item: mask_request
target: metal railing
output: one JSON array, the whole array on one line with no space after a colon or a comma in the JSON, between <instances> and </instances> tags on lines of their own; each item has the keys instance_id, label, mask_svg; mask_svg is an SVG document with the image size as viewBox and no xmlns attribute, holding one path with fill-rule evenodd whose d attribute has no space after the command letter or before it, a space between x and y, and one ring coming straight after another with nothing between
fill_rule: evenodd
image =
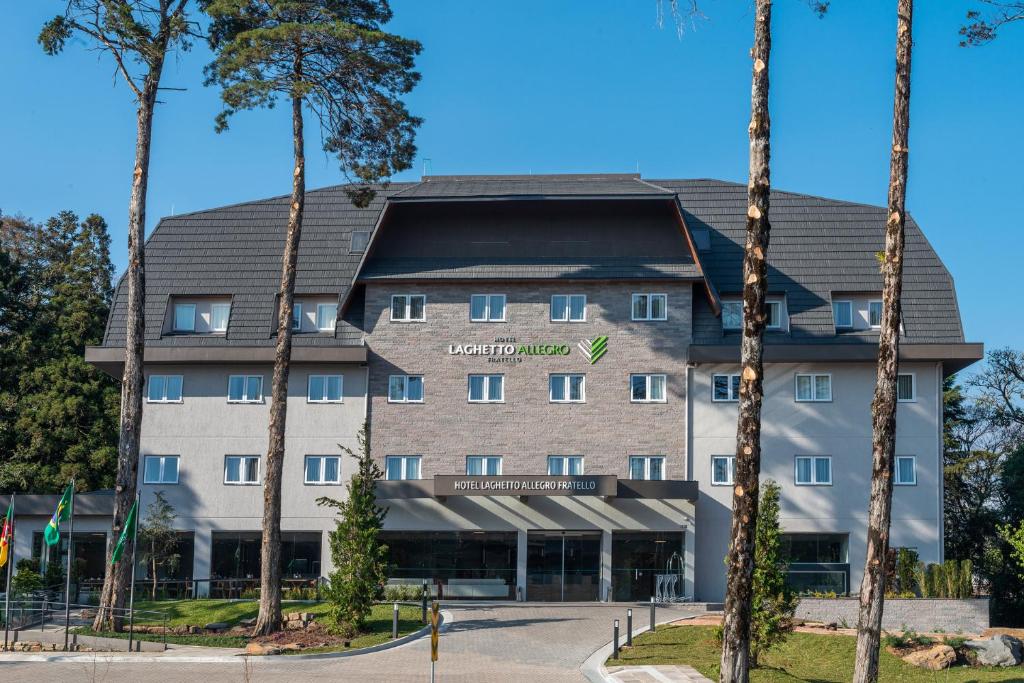
<instances>
[{"instance_id":1,"label":"metal railing","mask_svg":"<svg viewBox=\"0 0 1024 683\"><path fill-rule=\"evenodd\" d=\"M161 579L157 581L154 597L152 580L136 579L136 598L145 600L190 599L208 598L241 600L248 599L258 599L260 591L260 579L247 577L241 578L224 577L224 578L180 579ZM310 577L306 578L284 578L281 583L285 599L297 599L320 600L322 596L322 588L328 581L323 577ZM102 587L102 581L83 581L80 586L80 591L98 595ZM297 593L302 593L309 597L288 597Z\"/></svg>"},{"instance_id":2,"label":"metal railing","mask_svg":"<svg viewBox=\"0 0 1024 683\"><path fill-rule=\"evenodd\" d=\"M92 636L89 632L81 634L73 632L78 628L91 628L91 623L100 608L90 605L72 603L68 604L61 600L56 600L46 593L37 593L11 601L9 606L10 622L6 622L2 603L0 603L0 618L5 634L4 648L20 640L19 635L31 632L46 632L48 624L54 630L63 629L64 637L64 648L68 649L70 637L79 635ZM164 611L121 608L102 608L129 625L127 650L131 651L135 638L134 624L136 620L141 619L148 622L161 621L162 648L167 649L168 612Z\"/></svg>"}]
</instances>

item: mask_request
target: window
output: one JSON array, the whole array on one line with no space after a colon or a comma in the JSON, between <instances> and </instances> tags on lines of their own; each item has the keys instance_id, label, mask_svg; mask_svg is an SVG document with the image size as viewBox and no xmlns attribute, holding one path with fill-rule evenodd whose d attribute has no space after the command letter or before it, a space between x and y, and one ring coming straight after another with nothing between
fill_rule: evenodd
<instances>
[{"instance_id":1,"label":"window","mask_svg":"<svg viewBox=\"0 0 1024 683\"><path fill-rule=\"evenodd\" d=\"M667 294L632 294L632 320L637 321L641 321L648 320L650 321L667 320Z\"/></svg>"},{"instance_id":2,"label":"window","mask_svg":"<svg viewBox=\"0 0 1024 683\"><path fill-rule=\"evenodd\" d=\"M171 456L146 455L144 461L144 484L178 484L178 472L179 456Z\"/></svg>"},{"instance_id":3,"label":"window","mask_svg":"<svg viewBox=\"0 0 1024 683\"><path fill-rule=\"evenodd\" d=\"M661 374L635 374L630 376L631 396L631 402L665 402L666 398L665 391L666 375Z\"/></svg>"},{"instance_id":4,"label":"window","mask_svg":"<svg viewBox=\"0 0 1024 683\"><path fill-rule=\"evenodd\" d=\"M766 301L765 308L767 316L766 321L766 329L771 330L782 330L782 303L779 301Z\"/></svg>"},{"instance_id":5,"label":"window","mask_svg":"<svg viewBox=\"0 0 1024 683\"><path fill-rule=\"evenodd\" d=\"M402 322L414 322L425 321L425 295L393 295L391 299L391 321Z\"/></svg>"},{"instance_id":6,"label":"window","mask_svg":"<svg viewBox=\"0 0 1024 683\"><path fill-rule=\"evenodd\" d=\"M234 375L229 376L228 399L229 402L245 403L255 403L262 402L262 376L249 376Z\"/></svg>"},{"instance_id":7,"label":"window","mask_svg":"<svg viewBox=\"0 0 1024 683\"><path fill-rule=\"evenodd\" d=\"M148 403L178 403L182 402L182 393L183 377L179 375L151 375L149 378L149 388L147 399Z\"/></svg>"},{"instance_id":8,"label":"window","mask_svg":"<svg viewBox=\"0 0 1024 683\"><path fill-rule=\"evenodd\" d=\"M195 320L196 304L175 304L174 309L173 331L178 332L195 332Z\"/></svg>"},{"instance_id":9,"label":"window","mask_svg":"<svg viewBox=\"0 0 1024 683\"><path fill-rule=\"evenodd\" d=\"M581 403L585 402L585 375L581 374L553 374L549 376L549 400L552 402L570 402Z\"/></svg>"},{"instance_id":10,"label":"window","mask_svg":"<svg viewBox=\"0 0 1024 683\"><path fill-rule=\"evenodd\" d=\"M738 401L739 397L740 379L740 374L714 374L712 377L712 401Z\"/></svg>"},{"instance_id":11,"label":"window","mask_svg":"<svg viewBox=\"0 0 1024 683\"><path fill-rule=\"evenodd\" d=\"M306 456L305 461L305 466L304 483L310 485L319 485L340 484L340 456Z\"/></svg>"},{"instance_id":12,"label":"window","mask_svg":"<svg viewBox=\"0 0 1024 683\"><path fill-rule=\"evenodd\" d=\"M389 389L388 402L423 402L423 376L399 375L392 375L389 379Z\"/></svg>"},{"instance_id":13,"label":"window","mask_svg":"<svg viewBox=\"0 0 1024 683\"><path fill-rule=\"evenodd\" d=\"M797 456L795 460L795 484L800 485L832 485L831 456Z\"/></svg>"},{"instance_id":14,"label":"window","mask_svg":"<svg viewBox=\"0 0 1024 683\"><path fill-rule=\"evenodd\" d=\"M636 480L662 480L665 478L664 474L664 456L631 456L629 462L630 478Z\"/></svg>"},{"instance_id":15,"label":"window","mask_svg":"<svg viewBox=\"0 0 1024 683\"><path fill-rule=\"evenodd\" d=\"M469 393L468 400L471 402L504 402L503 385L503 375L469 375Z\"/></svg>"},{"instance_id":16,"label":"window","mask_svg":"<svg viewBox=\"0 0 1024 683\"><path fill-rule=\"evenodd\" d=\"M260 471L259 462L260 460L259 456L241 456L229 455L225 457L225 474L224 483L231 485L254 485L259 484Z\"/></svg>"},{"instance_id":17,"label":"window","mask_svg":"<svg viewBox=\"0 0 1024 683\"><path fill-rule=\"evenodd\" d=\"M894 485L916 485L916 456L896 456L895 461L895 474Z\"/></svg>"},{"instance_id":18,"label":"window","mask_svg":"<svg viewBox=\"0 0 1024 683\"><path fill-rule=\"evenodd\" d=\"M731 485L734 483L735 466L735 456L711 456L712 485L718 486Z\"/></svg>"},{"instance_id":19,"label":"window","mask_svg":"<svg viewBox=\"0 0 1024 683\"><path fill-rule=\"evenodd\" d=\"M851 301L846 300L844 301L833 301L832 308L833 308L834 324L836 329L853 328L852 305Z\"/></svg>"},{"instance_id":20,"label":"window","mask_svg":"<svg viewBox=\"0 0 1024 683\"><path fill-rule=\"evenodd\" d=\"M721 306L722 324L723 330L738 330L742 329L742 318L743 306L741 301L722 301Z\"/></svg>"},{"instance_id":21,"label":"window","mask_svg":"<svg viewBox=\"0 0 1024 683\"><path fill-rule=\"evenodd\" d=\"M420 468L421 456L387 456L386 461L385 472L387 480L413 480L420 479L421 466Z\"/></svg>"},{"instance_id":22,"label":"window","mask_svg":"<svg viewBox=\"0 0 1024 683\"><path fill-rule=\"evenodd\" d=\"M876 301L869 301L868 309L869 315L869 323L872 328L880 328L882 319L882 301Z\"/></svg>"},{"instance_id":23,"label":"window","mask_svg":"<svg viewBox=\"0 0 1024 683\"><path fill-rule=\"evenodd\" d=\"M466 462L466 475L477 475L496 476L501 474L502 468L502 460L501 456L468 456Z\"/></svg>"},{"instance_id":24,"label":"window","mask_svg":"<svg viewBox=\"0 0 1024 683\"><path fill-rule=\"evenodd\" d=\"M230 304L224 303L211 304L211 314L210 329L214 332L224 332L227 330L230 313Z\"/></svg>"},{"instance_id":25,"label":"window","mask_svg":"<svg viewBox=\"0 0 1024 683\"><path fill-rule=\"evenodd\" d=\"M584 472L584 460L583 456L548 456L548 475L553 476L569 476L582 475Z\"/></svg>"},{"instance_id":26,"label":"window","mask_svg":"<svg viewBox=\"0 0 1024 683\"><path fill-rule=\"evenodd\" d=\"M916 387L915 374L898 374L897 383L897 400L900 402L914 402L916 399Z\"/></svg>"},{"instance_id":27,"label":"window","mask_svg":"<svg viewBox=\"0 0 1024 683\"><path fill-rule=\"evenodd\" d=\"M554 322L582 322L586 320L586 295L555 295L551 297L550 316L550 320Z\"/></svg>"},{"instance_id":28,"label":"window","mask_svg":"<svg viewBox=\"0 0 1024 683\"><path fill-rule=\"evenodd\" d=\"M316 322L318 330L323 331L334 331L336 323L338 305L334 303L317 304Z\"/></svg>"},{"instance_id":29,"label":"window","mask_svg":"<svg viewBox=\"0 0 1024 683\"><path fill-rule=\"evenodd\" d=\"M301 331L302 327L302 305L299 301L293 304L293 310L292 331Z\"/></svg>"},{"instance_id":30,"label":"window","mask_svg":"<svg viewBox=\"0 0 1024 683\"><path fill-rule=\"evenodd\" d=\"M308 379L308 386L307 401L311 403L340 403L343 399L343 380L342 375L310 375Z\"/></svg>"},{"instance_id":31,"label":"window","mask_svg":"<svg viewBox=\"0 0 1024 683\"><path fill-rule=\"evenodd\" d=\"M796 374L796 401L805 402L818 402L822 401L826 402L832 400L831 380L831 375L827 374Z\"/></svg>"},{"instance_id":32,"label":"window","mask_svg":"<svg viewBox=\"0 0 1024 683\"><path fill-rule=\"evenodd\" d=\"M369 231L353 231L351 239L350 253L360 253L365 251L368 244L370 234Z\"/></svg>"},{"instance_id":33,"label":"window","mask_svg":"<svg viewBox=\"0 0 1024 683\"><path fill-rule=\"evenodd\" d=\"M472 322L501 322L505 320L505 311L506 299L505 295L491 294L493 295L472 295L470 305L470 317Z\"/></svg>"}]
</instances>

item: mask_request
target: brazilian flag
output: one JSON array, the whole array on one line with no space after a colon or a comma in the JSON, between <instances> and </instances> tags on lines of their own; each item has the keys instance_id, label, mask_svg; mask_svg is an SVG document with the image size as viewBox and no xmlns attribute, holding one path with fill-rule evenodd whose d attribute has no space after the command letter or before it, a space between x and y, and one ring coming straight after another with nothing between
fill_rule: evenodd
<instances>
[{"instance_id":1,"label":"brazilian flag","mask_svg":"<svg viewBox=\"0 0 1024 683\"><path fill-rule=\"evenodd\" d=\"M112 553L112 559L111 564L114 565L120 560L128 540L134 536L134 529L136 522L138 499L136 499L126 518L125 524Z\"/></svg>"},{"instance_id":2,"label":"brazilian flag","mask_svg":"<svg viewBox=\"0 0 1024 683\"><path fill-rule=\"evenodd\" d=\"M45 529L44 534L44 538L47 545L52 546L57 545L60 540L60 533L59 526L62 521L66 521L72 513L71 502L74 484L70 483L64 492L51 519Z\"/></svg>"}]
</instances>

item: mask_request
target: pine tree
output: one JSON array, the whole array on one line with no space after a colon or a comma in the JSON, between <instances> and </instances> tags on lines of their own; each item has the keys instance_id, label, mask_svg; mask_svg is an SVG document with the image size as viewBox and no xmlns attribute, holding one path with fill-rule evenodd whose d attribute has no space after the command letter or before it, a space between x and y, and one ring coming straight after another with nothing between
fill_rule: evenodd
<instances>
[{"instance_id":1,"label":"pine tree","mask_svg":"<svg viewBox=\"0 0 1024 683\"><path fill-rule=\"evenodd\" d=\"M279 98L288 101L291 110L293 162L289 217L284 236L267 454L264 475L264 504L262 530L260 608L253 634L262 635L281 629L281 583L280 548L281 480L285 450L286 416L296 267L304 212L305 182L304 113L310 110L319 122L325 151L337 155L342 171L359 182L346 190L354 204L365 208L374 196L373 185L410 166L415 153L414 133L421 120L410 115L401 100L420 79L412 67L421 45L381 30L392 16L387 0L204 0L203 7L212 19L210 43L216 53L215 61L207 67L208 84L219 84L225 109L217 118L217 130L226 130L228 118L239 110L273 106Z\"/></svg>"},{"instance_id":2,"label":"pine tree","mask_svg":"<svg viewBox=\"0 0 1024 683\"><path fill-rule=\"evenodd\" d=\"M792 631L797 600L785 583L785 563L781 555L781 534L779 521L780 503L780 487L772 480L762 483L758 512L755 545L755 555L751 607L751 640L750 659L751 667L757 668L761 654L784 641Z\"/></svg>"},{"instance_id":3,"label":"pine tree","mask_svg":"<svg viewBox=\"0 0 1024 683\"><path fill-rule=\"evenodd\" d=\"M376 504L375 484L383 474L370 455L368 427L364 425L358 436L359 454L344 446L340 448L350 456L358 459L358 470L347 485L348 497L343 502L323 496L316 501L320 505L335 508L338 512L337 526L329 535L331 556L335 569L329 576L330 584L326 592L327 599L331 604L329 618L342 634L351 637L362 631L375 601L381 599L386 578L387 546L380 543L379 536L387 511Z\"/></svg>"}]
</instances>

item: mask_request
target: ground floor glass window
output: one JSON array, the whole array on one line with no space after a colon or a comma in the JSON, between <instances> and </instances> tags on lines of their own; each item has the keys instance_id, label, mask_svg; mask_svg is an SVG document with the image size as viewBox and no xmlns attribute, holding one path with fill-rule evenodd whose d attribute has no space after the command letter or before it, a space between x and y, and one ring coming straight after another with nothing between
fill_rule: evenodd
<instances>
[{"instance_id":1,"label":"ground floor glass window","mask_svg":"<svg viewBox=\"0 0 1024 683\"><path fill-rule=\"evenodd\" d=\"M850 566L848 559L848 534L791 533L782 535L782 556L788 563L786 582L791 589L800 594L823 593L833 593L844 595L849 593Z\"/></svg>"},{"instance_id":2,"label":"ground floor glass window","mask_svg":"<svg viewBox=\"0 0 1024 683\"><path fill-rule=\"evenodd\" d=\"M656 592L656 575L678 574L676 592L681 596L683 588L682 584L684 541L684 531L669 532L612 532L612 596L614 601L648 601Z\"/></svg>"},{"instance_id":3,"label":"ground floor glass window","mask_svg":"<svg viewBox=\"0 0 1024 683\"><path fill-rule=\"evenodd\" d=\"M515 597L517 538L516 532L481 532L381 531L380 541L388 546L388 572L389 584L405 584L419 586L426 582L433 586L432 591L446 598L491 599L511 599Z\"/></svg>"}]
</instances>

